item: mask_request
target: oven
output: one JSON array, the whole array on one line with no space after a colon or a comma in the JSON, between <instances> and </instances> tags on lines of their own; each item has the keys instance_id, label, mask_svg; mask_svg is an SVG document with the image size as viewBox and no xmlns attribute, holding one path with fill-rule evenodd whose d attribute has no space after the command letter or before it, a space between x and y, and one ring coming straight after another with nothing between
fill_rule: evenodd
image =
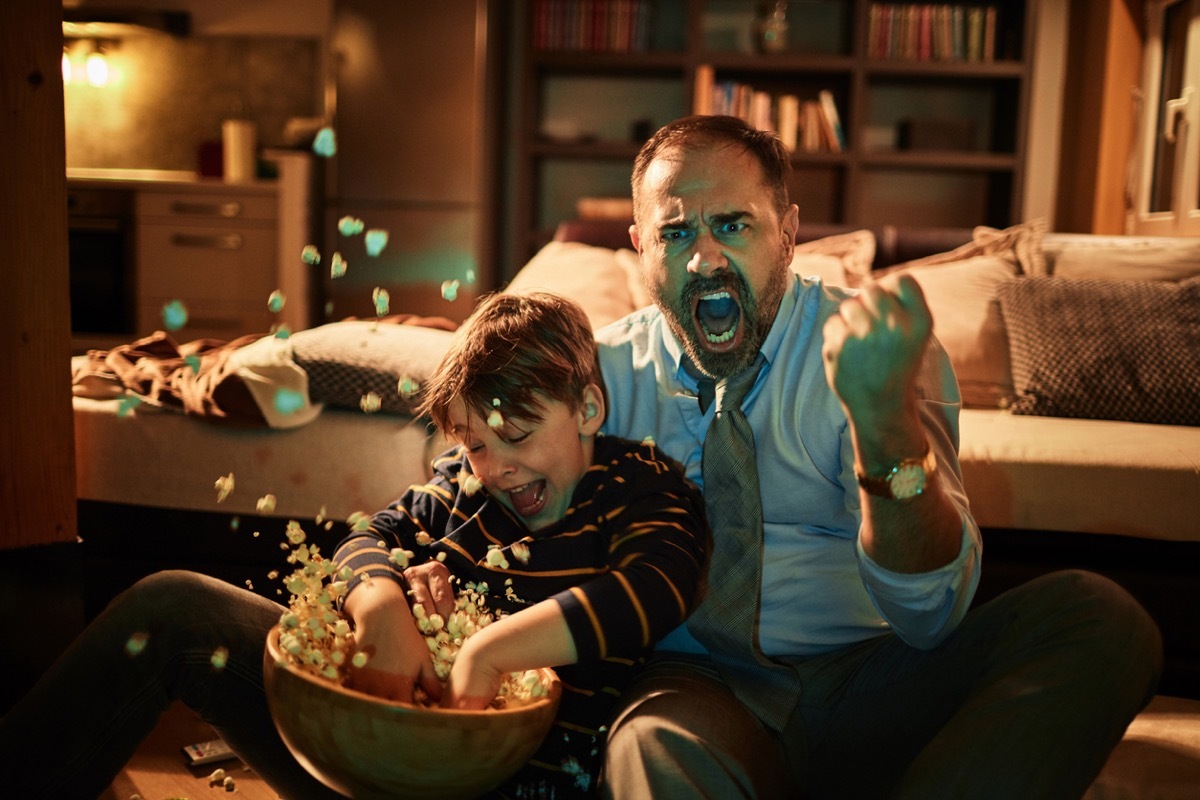
<instances>
[{"instance_id":1,"label":"oven","mask_svg":"<svg viewBox=\"0 0 1200 800\"><path fill-rule=\"evenodd\" d=\"M79 351L92 347L106 348L130 340L135 330L135 291L134 195L131 189L115 187L81 187L68 184L68 218L71 326L74 350Z\"/></svg>"}]
</instances>

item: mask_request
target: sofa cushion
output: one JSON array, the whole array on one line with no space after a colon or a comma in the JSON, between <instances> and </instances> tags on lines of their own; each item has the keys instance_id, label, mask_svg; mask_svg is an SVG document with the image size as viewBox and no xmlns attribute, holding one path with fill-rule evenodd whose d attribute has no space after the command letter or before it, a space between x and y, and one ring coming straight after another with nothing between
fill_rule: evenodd
<instances>
[{"instance_id":1,"label":"sofa cushion","mask_svg":"<svg viewBox=\"0 0 1200 800\"><path fill-rule=\"evenodd\" d=\"M976 241L948 251L876 272L880 275L903 272L911 275L921 287L934 320L934 334L946 350L956 373L964 406L998 408L1012 393L1012 380L1009 362L1009 348L996 294L999 285L1039 267L1040 242L1045 230L1045 221L1039 220L1000 231L978 229Z\"/></svg>"},{"instance_id":2,"label":"sofa cushion","mask_svg":"<svg viewBox=\"0 0 1200 800\"><path fill-rule=\"evenodd\" d=\"M873 232L863 229L796 244L790 269L802 277L820 277L823 283L853 288L859 286L865 277L870 275L876 252L876 241Z\"/></svg>"},{"instance_id":3,"label":"sofa cushion","mask_svg":"<svg viewBox=\"0 0 1200 800\"><path fill-rule=\"evenodd\" d=\"M1107 280L1134 280L1177 281L1200 275L1200 237L1106 236L1087 234L1056 234L1047 235L1042 245L1048 274L1062 277Z\"/></svg>"},{"instance_id":4,"label":"sofa cushion","mask_svg":"<svg viewBox=\"0 0 1200 800\"><path fill-rule=\"evenodd\" d=\"M521 269L503 291L518 294L539 291L552 292L576 301L582 307L594 330L604 326L628 314L637 307L630 291L630 277L627 271L618 261L615 250L572 242L553 242L547 244Z\"/></svg>"},{"instance_id":5,"label":"sofa cushion","mask_svg":"<svg viewBox=\"0 0 1200 800\"><path fill-rule=\"evenodd\" d=\"M1200 425L1200 287L1200 277L1181 282L1075 280L1055 277L1041 277L1009 282L1000 287L999 299L1010 343L1015 394L1011 409L1016 414L1102 419L1180 425Z\"/></svg>"},{"instance_id":6,"label":"sofa cushion","mask_svg":"<svg viewBox=\"0 0 1200 800\"><path fill-rule=\"evenodd\" d=\"M379 410L397 414L411 414L419 399L419 388L432 373L447 350L453 334L449 331L412 324L393 324L356 320L331 323L295 333L290 338L295 363L307 372L309 394L312 400L335 407L359 409L364 396L373 391L380 399ZM413 382L402 389L400 382L406 379Z\"/></svg>"}]
</instances>

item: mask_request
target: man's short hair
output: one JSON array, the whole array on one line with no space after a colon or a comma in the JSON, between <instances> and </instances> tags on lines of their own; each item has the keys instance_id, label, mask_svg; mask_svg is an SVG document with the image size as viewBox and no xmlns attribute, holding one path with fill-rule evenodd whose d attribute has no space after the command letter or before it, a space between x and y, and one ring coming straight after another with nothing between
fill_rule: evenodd
<instances>
[{"instance_id":1,"label":"man's short hair","mask_svg":"<svg viewBox=\"0 0 1200 800\"><path fill-rule=\"evenodd\" d=\"M588 384L603 387L593 333L583 310L574 302L554 294L537 292L526 294L491 294L481 299L477 307L457 331L445 356L426 384L418 413L428 415L443 432L450 428L449 409L454 400L464 400L468 410L486 420L495 408L506 418L540 421L545 400L561 401L576 411Z\"/></svg>"},{"instance_id":2,"label":"man's short hair","mask_svg":"<svg viewBox=\"0 0 1200 800\"><path fill-rule=\"evenodd\" d=\"M766 184L772 193L777 213L783 215L789 206L788 181L792 169L789 153L776 134L759 130L737 117L718 115L694 115L678 119L660 128L642 148L636 157L631 179L635 221L640 219L642 184L650 163L665 151L676 149L687 150L722 142L741 147L760 163Z\"/></svg>"}]
</instances>

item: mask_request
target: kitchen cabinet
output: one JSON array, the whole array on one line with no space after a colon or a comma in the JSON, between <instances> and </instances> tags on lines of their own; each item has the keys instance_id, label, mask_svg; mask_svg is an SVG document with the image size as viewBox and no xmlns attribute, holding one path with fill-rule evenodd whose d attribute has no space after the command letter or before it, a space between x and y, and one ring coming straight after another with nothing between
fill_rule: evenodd
<instances>
[{"instance_id":1,"label":"kitchen cabinet","mask_svg":"<svg viewBox=\"0 0 1200 800\"><path fill-rule=\"evenodd\" d=\"M275 289L277 202L274 185L238 187L222 185L217 192L206 186L138 190L135 198L137 286L137 330L143 334L162 327L163 306L176 299L188 308L188 321L179 338L215 338L229 340L247 333L266 333L276 317L268 308L268 298Z\"/></svg>"},{"instance_id":2,"label":"kitchen cabinet","mask_svg":"<svg viewBox=\"0 0 1200 800\"><path fill-rule=\"evenodd\" d=\"M779 98L790 95L802 105L826 95L836 109L844 136L835 147L827 143L805 148L802 137L793 151L791 195L804 220L852 225L1005 226L1022 219L1029 97L1032 78L1032 4L1028 0L991 0L958 4L876 3L874 0L797 0L763 4L754 0L631 0L629 3L528 0L519 4L514 82L518 97L513 143L513 233L505 266L520 265L551 236L558 222L578 214L577 201L584 197L628 197L631 162L643 140L658 126L687 113L715 113L711 86L758 92L768 99L772 119L759 127L777 127ZM581 8L609 9L618 15L631 6L636 17L633 37L616 45L595 36L595 18L578 13ZM786 34L767 42L767 9L786 25ZM593 20L592 36L577 35L587 19Z\"/></svg>"}]
</instances>

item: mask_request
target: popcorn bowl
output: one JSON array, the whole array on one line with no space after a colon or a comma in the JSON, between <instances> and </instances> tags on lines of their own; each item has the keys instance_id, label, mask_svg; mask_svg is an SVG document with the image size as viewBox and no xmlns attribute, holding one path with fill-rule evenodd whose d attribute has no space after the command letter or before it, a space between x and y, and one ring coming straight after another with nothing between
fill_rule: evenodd
<instances>
[{"instance_id":1,"label":"popcorn bowl","mask_svg":"<svg viewBox=\"0 0 1200 800\"><path fill-rule=\"evenodd\" d=\"M561 684L551 669L540 670L548 690L547 695L517 707L468 711L432 708L391 701L349 689L309 674L281 659L278 626L268 636L264 653L264 677L268 704L277 729L292 754L313 776L332 789L354 799L393 798L471 798L488 791L516 772L535 752L553 723L561 693Z\"/></svg>"}]
</instances>

